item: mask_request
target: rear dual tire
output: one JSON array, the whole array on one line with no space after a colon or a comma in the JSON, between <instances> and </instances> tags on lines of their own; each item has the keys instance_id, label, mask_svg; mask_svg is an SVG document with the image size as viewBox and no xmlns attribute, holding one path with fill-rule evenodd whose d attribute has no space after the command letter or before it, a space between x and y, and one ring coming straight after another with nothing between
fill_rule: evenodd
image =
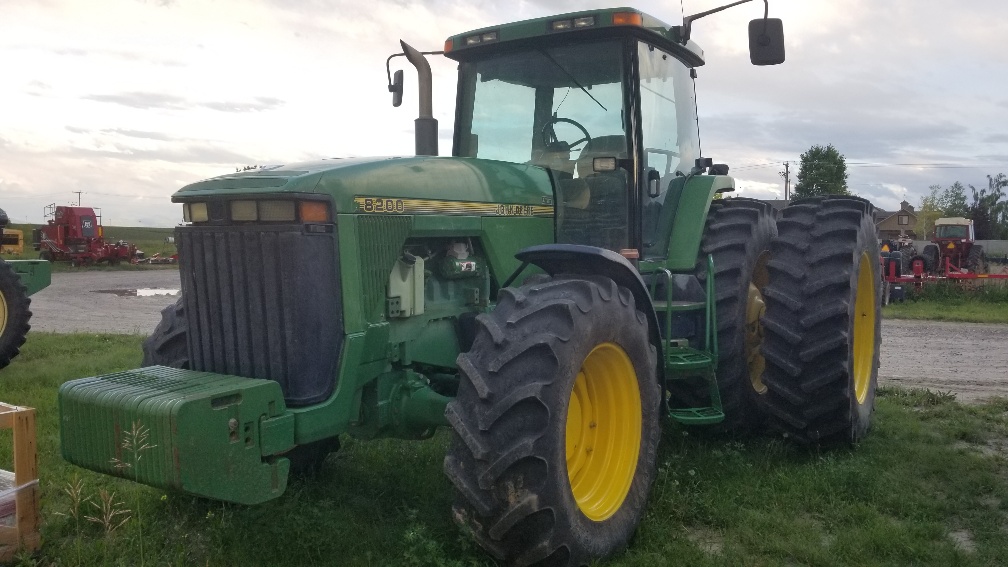
<instances>
[{"instance_id":1,"label":"rear dual tire","mask_svg":"<svg viewBox=\"0 0 1008 567\"><path fill-rule=\"evenodd\" d=\"M719 427L737 433L752 433L762 431L766 421L763 399L767 389L762 380L764 361L759 348L764 336L760 319L764 310L763 292L767 284L771 242L777 231L770 203L744 198L732 198L712 202L704 232L695 273L703 284L707 278L707 256L713 255L715 275L715 300L719 353L717 379L725 420ZM670 381L669 386L672 407L698 407L710 405L709 386L704 379L692 379L683 381Z\"/></svg>"},{"instance_id":2,"label":"rear dual tire","mask_svg":"<svg viewBox=\"0 0 1008 567\"><path fill-rule=\"evenodd\" d=\"M880 251L873 220L873 206L866 200L849 197L803 199L786 208L778 222L779 237L774 240L770 270L770 284L766 290L767 308L764 324L767 336L762 346L767 365L764 380L768 387L767 404L774 427L800 443L819 445L857 442L867 434L873 413L879 361L882 288L878 271Z\"/></svg>"}]
</instances>

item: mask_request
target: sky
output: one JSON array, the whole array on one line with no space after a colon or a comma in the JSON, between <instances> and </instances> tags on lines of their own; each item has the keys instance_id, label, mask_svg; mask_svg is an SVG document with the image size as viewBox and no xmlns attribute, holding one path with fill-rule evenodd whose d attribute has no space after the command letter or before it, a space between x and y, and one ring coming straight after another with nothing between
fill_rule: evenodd
<instances>
[{"instance_id":1,"label":"sky","mask_svg":"<svg viewBox=\"0 0 1008 567\"><path fill-rule=\"evenodd\" d=\"M321 0L0 0L0 205L15 222L42 223L44 206L81 203L101 209L105 226L173 226L181 222L181 207L170 202L171 193L184 185L253 164L269 165L336 157L412 154L417 101L415 71L407 67L404 104L393 109L387 87L385 59L399 50L399 38L423 51L440 50L448 36L480 27L607 5L565 0L485 1ZM904 199L916 206L932 184L987 186L987 176L1008 172L1008 2L987 0L952 3L927 0L769 0L770 16L783 19L787 62L775 67L753 67L748 58L747 21L763 16L763 2L752 2L694 22L692 38L704 48L707 64L698 69L697 93L703 154L731 167L739 196L782 199L784 162L789 162L793 185L801 154L814 145L833 144L847 159L850 191L894 211ZM439 122L441 153L450 153L455 91L455 64L434 55L434 113ZM644 0L630 5L674 25L683 15L712 9L726 0ZM397 58L393 70L407 63Z\"/></svg>"}]
</instances>

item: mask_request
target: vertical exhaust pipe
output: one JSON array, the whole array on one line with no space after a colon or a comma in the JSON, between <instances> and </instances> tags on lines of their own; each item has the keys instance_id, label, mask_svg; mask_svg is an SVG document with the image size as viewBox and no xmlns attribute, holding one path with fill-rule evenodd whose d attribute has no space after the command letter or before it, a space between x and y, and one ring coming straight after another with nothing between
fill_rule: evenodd
<instances>
[{"instance_id":1,"label":"vertical exhaust pipe","mask_svg":"<svg viewBox=\"0 0 1008 567\"><path fill-rule=\"evenodd\" d=\"M419 90L419 116L415 121L415 154L419 155L438 156L438 129L437 122L432 113L432 76L429 63L423 55L417 50L400 40L405 56L413 66L417 69Z\"/></svg>"}]
</instances>

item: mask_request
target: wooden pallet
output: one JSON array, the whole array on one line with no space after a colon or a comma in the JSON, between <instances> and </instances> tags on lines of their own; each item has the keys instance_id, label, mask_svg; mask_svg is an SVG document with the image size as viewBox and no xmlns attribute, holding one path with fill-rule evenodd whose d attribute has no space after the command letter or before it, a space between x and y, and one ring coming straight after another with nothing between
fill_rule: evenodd
<instances>
[{"instance_id":1,"label":"wooden pallet","mask_svg":"<svg viewBox=\"0 0 1008 567\"><path fill-rule=\"evenodd\" d=\"M0 402L0 430L13 430L13 471L0 470L0 563L10 561L21 551L34 551L39 549L41 541L39 530L40 525L37 453L36 438L35 409L13 406Z\"/></svg>"}]
</instances>

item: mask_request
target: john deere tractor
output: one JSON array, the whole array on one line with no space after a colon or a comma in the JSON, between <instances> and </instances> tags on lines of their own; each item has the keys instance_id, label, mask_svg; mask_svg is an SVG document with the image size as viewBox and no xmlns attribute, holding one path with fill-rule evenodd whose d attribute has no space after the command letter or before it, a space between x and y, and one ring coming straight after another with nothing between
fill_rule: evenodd
<instances>
[{"instance_id":1,"label":"john deere tractor","mask_svg":"<svg viewBox=\"0 0 1008 567\"><path fill-rule=\"evenodd\" d=\"M182 293L144 345L144 368L68 382L59 391L63 456L83 467L198 496L251 505L283 495L290 471L315 467L346 437L425 439L447 425L453 434L443 468L456 493L452 516L488 553L506 565L581 565L624 548L642 517L655 473L661 426L672 423L759 432L768 424L801 442L818 445L856 441L866 433L873 409L879 346L879 248L869 202L854 198L820 198L793 203L777 221L769 206L756 200L717 197L735 189L727 167L700 155L693 81L705 59L689 34L696 15L673 27L631 8L579 12L479 29L448 38L442 55L459 63L452 156L438 157L429 68L424 55L403 43L405 57L418 68L421 116L417 121L417 156L329 160L252 170L197 182L174 193L187 224L177 229ZM765 15L749 24L752 62L778 64L784 57L781 21ZM152 448L127 473L118 468L124 434L147 430ZM396 103L402 99L402 72L389 76Z\"/></svg>"}]
</instances>

